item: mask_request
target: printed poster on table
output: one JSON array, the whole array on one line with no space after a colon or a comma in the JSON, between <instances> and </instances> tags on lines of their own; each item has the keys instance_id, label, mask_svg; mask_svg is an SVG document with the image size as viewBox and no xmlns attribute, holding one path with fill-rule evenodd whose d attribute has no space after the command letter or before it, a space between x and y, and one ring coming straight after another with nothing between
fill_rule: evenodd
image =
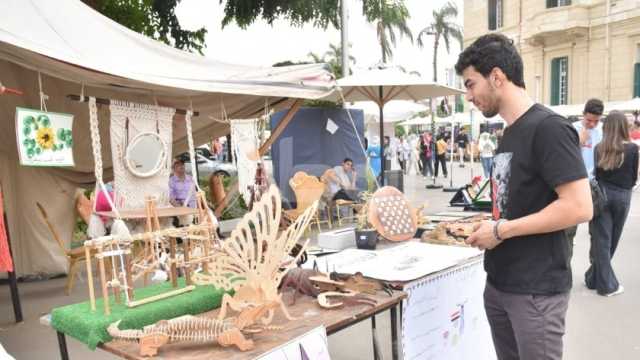
<instances>
[{"instance_id":1,"label":"printed poster on table","mask_svg":"<svg viewBox=\"0 0 640 360\"><path fill-rule=\"evenodd\" d=\"M73 115L60 113L44 112L39 110L22 108L18 107L16 110L16 130L18 151L21 164L25 166L35 166L68 167L74 166L73 151L73 138L72 133Z\"/></svg>"},{"instance_id":2,"label":"printed poster on table","mask_svg":"<svg viewBox=\"0 0 640 360\"><path fill-rule=\"evenodd\" d=\"M496 356L486 315L484 310L483 293L486 275L483 269L482 260L463 265L407 284L404 288L409 297L403 302L402 336L403 360L495 360Z\"/></svg>"},{"instance_id":3,"label":"printed poster on table","mask_svg":"<svg viewBox=\"0 0 640 360\"><path fill-rule=\"evenodd\" d=\"M324 326L320 326L316 328L261 356L256 359L260 360L331 360L328 348L326 330Z\"/></svg>"}]
</instances>

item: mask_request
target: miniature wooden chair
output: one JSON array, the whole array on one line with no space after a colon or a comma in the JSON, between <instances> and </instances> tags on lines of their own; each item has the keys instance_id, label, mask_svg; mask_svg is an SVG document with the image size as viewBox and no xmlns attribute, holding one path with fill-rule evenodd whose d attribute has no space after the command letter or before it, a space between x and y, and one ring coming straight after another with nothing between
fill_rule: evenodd
<instances>
[{"instance_id":1,"label":"miniature wooden chair","mask_svg":"<svg viewBox=\"0 0 640 360\"><path fill-rule=\"evenodd\" d=\"M35 202L42 216L44 221L48 227L58 245L63 252L68 262L68 278L64 294L69 295L73 287L76 274L80 263L86 259L84 245L73 249L66 249L65 244L58 234L52 223L49 220L48 215L43 206L39 202Z\"/></svg>"},{"instance_id":2,"label":"miniature wooden chair","mask_svg":"<svg viewBox=\"0 0 640 360\"><path fill-rule=\"evenodd\" d=\"M339 199L338 200L328 199L327 203L329 208L329 216L331 218L332 208L336 208L336 215L338 222L338 226L342 226L343 221L349 220L351 221L355 221L357 217L356 218L355 212L359 210L362 206L354 201ZM330 168L325 171L321 177L322 182L324 182L328 188L330 180L330 174L335 174L334 170ZM350 214L346 216L342 216L341 212L341 208L347 208L349 213Z\"/></svg>"},{"instance_id":3,"label":"miniature wooden chair","mask_svg":"<svg viewBox=\"0 0 640 360\"><path fill-rule=\"evenodd\" d=\"M290 179L289 184L293 190L296 197L297 207L294 209L284 210L284 215L291 221L295 221L309 207L316 201L320 201L322 196L325 191L325 184L323 183L315 177L309 175L303 171L299 171ZM318 209L311 222L310 225L315 224L318 226L318 230L321 231L321 223L327 223L330 229L332 227L330 214L327 209L327 220L321 220L319 215L320 209Z\"/></svg>"}]
</instances>

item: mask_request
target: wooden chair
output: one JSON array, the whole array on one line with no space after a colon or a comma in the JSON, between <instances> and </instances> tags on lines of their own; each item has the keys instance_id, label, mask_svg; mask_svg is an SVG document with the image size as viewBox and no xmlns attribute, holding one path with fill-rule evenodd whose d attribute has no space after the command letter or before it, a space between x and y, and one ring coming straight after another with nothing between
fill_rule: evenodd
<instances>
[{"instance_id":1,"label":"wooden chair","mask_svg":"<svg viewBox=\"0 0 640 360\"><path fill-rule=\"evenodd\" d=\"M356 218L355 212L362 206L354 201L340 199L336 200L330 198L326 199L329 208L328 213L331 218L332 209L335 208L336 210L336 217L338 222L338 226L342 226L343 222L348 220L355 221L357 217ZM322 181L328 188L331 176L335 176L335 171L331 168L325 171L321 177ZM341 208L347 208L349 212L349 215L343 217L341 213Z\"/></svg>"},{"instance_id":2,"label":"wooden chair","mask_svg":"<svg viewBox=\"0 0 640 360\"><path fill-rule=\"evenodd\" d=\"M69 295L73 287L76 274L80 263L86 259L85 252L85 247L81 246L73 249L67 250L63 241L58 234L52 223L49 220L48 215L43 206L39 202L35 202L44 220L58 245L63 252L68 262L68 277L65 291L65 295Z\"/></svg>"},{"instance_id":3,"label":"wooden chair","mask_svg":"<svg viewBox=\"0 0 640 360\"><path fill-rule=\"evenodd\" d=\"M314 201L320 201L322 196L325 191L325 184L323 183L315 177L309 175L302 171L300 171L295 173L293 177L289 180L289 184L293 190L296 197L297 206L295 209L285 210L284 211L285 216L291 221L295 221L308 207L312 205ZM332 227L330 213L327 213L327 220L320 220L319 212L322 210L319 208L310 224L310 226L314 224L318 226L318 230L321 231L321 223L327 223L330 229Z\"/></svg>"}]
</instances>

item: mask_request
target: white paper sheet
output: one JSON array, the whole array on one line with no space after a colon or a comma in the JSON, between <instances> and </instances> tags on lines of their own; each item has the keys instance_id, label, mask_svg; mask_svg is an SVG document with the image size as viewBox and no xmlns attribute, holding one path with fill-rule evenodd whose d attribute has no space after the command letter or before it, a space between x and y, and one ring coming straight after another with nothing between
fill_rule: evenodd
<instances>
[{"instance_id":1,"label":"white paper sheet","mask_svg":"<svg viewBox=\"0 0 640 360\"><path fill-rule=\"evenodd\" d=\"M320 326L297 338L257 358L259 360L330 360L330 355L328 349L326 330L324 326Z\"/></svg>"},{"instance_id":2,"label":"white paper sheet","mask_svg":"<svg viewBox=\"0 0 640 360\"><path fill-rule=\"evenodd\" d=\"M329 118L327 121L326 128L326 130L332 134L333 136L338 129L339 128L337 124Z\"/></svg>"},{"instance_id":3,"label":"white paper sheet","mask_svg":"<svg viewBox=\"0 0 640 360\"><path fill-rule=\"evenodd\" d=\"M488 322L484 311L483 292L486 276L482 266L482 261L477 261L407 284L404 289L408 293L408 297L403 303L402 335L403 360L441 360L463 359L487 360L496 358Z\"/></svg>"},{"instance_id":4,"label":"white paper sheet","mask_svg":"<svg viewBox=\"0 0 640 360\"><path fill-rule=\"evenodd\" d=\"M320 258L316 260L320 271L334 271L352 274L359 272L369 277L386 281L411 281L450 267L481 254L482 252L474 248L470 248L420 243L411 241L389 248L375 251L354 249L347 249L339 253Z\"/></svg>"}]
</instances>

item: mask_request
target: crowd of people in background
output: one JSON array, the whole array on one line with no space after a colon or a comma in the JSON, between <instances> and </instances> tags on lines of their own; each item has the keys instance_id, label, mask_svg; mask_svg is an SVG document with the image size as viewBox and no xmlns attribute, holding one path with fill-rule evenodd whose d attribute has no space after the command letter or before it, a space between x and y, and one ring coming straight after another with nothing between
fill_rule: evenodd
<instances>
[{"instance_id":1,"label":"crowd of people in background","mask_svg":"<svg viewBox=\"0 0 640 360\"><path fill-rule=\"evenodd\" d=\"M455 136L451 134L451 129L440 128L434 137L431 131L427 131L394 137L385 136L384 141L385 169L392 170L397 166L405 175L418 174L426 178L436 178L441 174L446 179L450 173L446 162L457 159L459 167L465 167L465 163L473 156L475 161L480 161L483 166L483 178L489 178L493 155L498 147L498 142L502 133L502 129L489 129L483 126L482 131L477 141L471 138L464 127L454 129Z\"/></svg>"}]
</instances>

